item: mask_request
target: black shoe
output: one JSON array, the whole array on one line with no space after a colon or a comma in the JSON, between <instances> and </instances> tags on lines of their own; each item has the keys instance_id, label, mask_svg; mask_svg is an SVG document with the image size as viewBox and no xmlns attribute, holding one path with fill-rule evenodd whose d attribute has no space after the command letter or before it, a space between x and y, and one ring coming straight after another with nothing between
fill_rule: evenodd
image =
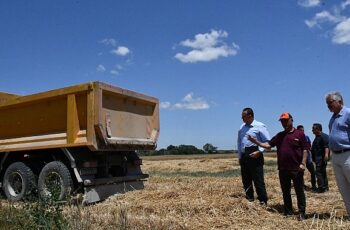
<instances>
[{"instance_id":1,"label":"black shoe","mask_svg":"<svg viewBox=\"0 0 350 230\"><path fill-rule=\"evenodd\" d=\"M318 191L318 193L324 193L330 190L327 188L323 189L319 188Z\"/></svg>"},{"instance_id":2,"label":"black shoe","mask_svg":"<svg viewBox=\"0 0 350 230\"><path fill-rule=\"evenodd\" d=\"M266 207L267 205L267 201L260 201L260 203L259 201L260 205Z\"/></svg>"},{"instance_id":3,"label":"black shoe","mask_svg":"<svg viewBox=\"0 0 350 230\"><path fill-rule=\"evenodd\" d=\"M284 214L285 217L288 217L293 216L293 212L291 211L285 211Z\"/></svg>"},{"instance_id":4,"label":"black shoe","mask_svg":"<svg viewBox=\"0 0 350 230\"><path fill-rule=\"evenodd\" d=\"M298 220L301 221L305 220L306 219L305 214L306 213L300 213L298 216Z\"/></svg>"},{"instance_id":5,"label":"black shoe","mask_svg":"<svg viewBox=\"0 0 350 230\"><path fill-rule=\"evenodd\" d=\"M315 187L314 186L311 190L312 192L316 193L320 190L318 189Z\"/></svg>"}]
</instances>

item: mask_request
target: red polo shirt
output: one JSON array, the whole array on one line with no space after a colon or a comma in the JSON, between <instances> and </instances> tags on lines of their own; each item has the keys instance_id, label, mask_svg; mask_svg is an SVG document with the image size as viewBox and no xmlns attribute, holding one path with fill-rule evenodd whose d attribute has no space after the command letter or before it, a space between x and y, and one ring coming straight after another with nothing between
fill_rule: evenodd
<instances>
[{"instance_id":1,"label":"red polo shirt","mask_svg":"<svg viewBox=\"0 0 350 230\"><path fill-rule=\"evenodd\" d=\"M303 156L303 150L308 150L309 146L306 140L305 134L301 131L294 128L293 132L288 132L284 131L280 132L276 135L268 142L271 147L277 147L277 154L278 170L299 170L299 167L302 162Z\"/></svg>"}]
</instances>

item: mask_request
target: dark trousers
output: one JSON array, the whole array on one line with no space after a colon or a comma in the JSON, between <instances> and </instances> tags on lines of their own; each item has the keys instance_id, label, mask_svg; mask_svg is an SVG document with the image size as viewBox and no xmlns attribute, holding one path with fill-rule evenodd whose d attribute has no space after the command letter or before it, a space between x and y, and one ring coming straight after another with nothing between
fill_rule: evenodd
<instances>
[{"instance_id":1,"label":"dark trousers","mask_svg":"<svg viewBox=\"0 0 350 230\"><path fill-rule=\"evenodd\" d=\"M307 168L311 175L311 181L312 189L316 189L316 171L313 163L311 159L310 153L307 154L309 154L307 160L306 164L306 168Z\"/></svg>"},{"instance_id":2,"label":"dark trousers","mask_svg":"<svg viewBox=\"0 0 350 230\"><path fill-rule=\"evenodd\" d=\"M291 195L291 183L293 180L293 184L297 198L299 213L305 213L306 204L306 200L304 190L304 180L303 178L304 172L300 171L287 171L281 170L280 169L279 174L280 183L283 195L284 205L284 210L285 214L290 215L288 214L293 214L292 200Z\"/></svg>"},{"instance_id":3,"label":"dark trousers","mask_svg":"<svg viewBox=\"0 0 350 230\"><path fill-rule=\"evenodd\" d=\"M247 154L243 154L242 158L240 160L241 172L242 180L245 192L246 198L249 200L253 201L254 199L254 193L253 182L254 184L257 195L257 199L261 202L267 203L267 196L265 184L264 179L264 169L263 171L264 160L263 156L261 156L257 158L252 158Z\"/></svg>"},{"instance_id":4,"label":"dark trousers","mask_svg":"<svg viewBox=\"0 0 350 230\"><path fill-rule=\"evenodd\" d=\"M320 191L324 191L329 189L328 185L328 181L326 169L327 165L327 161L321 160L317 162L316 163L316 173L318 188Z\"/></svg>"}]
</instances>

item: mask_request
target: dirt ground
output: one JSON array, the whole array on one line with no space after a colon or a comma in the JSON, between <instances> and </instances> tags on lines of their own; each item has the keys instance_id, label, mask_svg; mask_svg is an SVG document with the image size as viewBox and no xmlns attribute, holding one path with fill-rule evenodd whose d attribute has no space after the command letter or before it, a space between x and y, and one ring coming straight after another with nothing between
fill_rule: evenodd
<instances>
[{"instance_id":1,"label":"dirt ground","mask_svg":"<svg viewBox=\"0 0 350 230\"><path fill-rule=\"evenodd\" d=\"M145 189L113 197L104 202L91 207L90 211L92 215L104 213L108 210L112 213L113 208L117 207L127 210L128 221L130 228L141 229L350 229L350 221L344 219L346 212L340 195L337 189L331 165L328 165L330 192L319 194L306 191L307 203L307 219L301 222L295 217L283 217L283 202L276 169L276 159L272 157L265 157L265 179L269 201L267 207L261 206L257 201L249 202L245 199L242 186L237 158L226 155L222 157L203 156L194 158L188 157L173 157L165 158L150 157L144 158L143 172L150 174L150 178L145 184ZM310 174L305 172L305 184L310 187ZM296 199L294 191L292 191L294 209L296 209Z\"/></svg>"}]
</instances>

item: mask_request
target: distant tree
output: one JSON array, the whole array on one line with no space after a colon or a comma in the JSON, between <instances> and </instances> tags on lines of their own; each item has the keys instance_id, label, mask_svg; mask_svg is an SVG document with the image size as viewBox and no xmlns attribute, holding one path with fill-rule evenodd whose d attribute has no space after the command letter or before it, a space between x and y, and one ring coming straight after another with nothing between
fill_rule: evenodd
<instances>
[{"instance_id":1,"label":"distant tree","mask_svg":"<svg viewBox=\"0 0 350 230\"><path fill-rule=\"evenodd\" d=\"M176 149L176 146L172 145L169 145L167 148L168 152L169 151Z\"/></svg>"},{"instance_id":2,"label":"distant tree","mask_svg":"<svg viewBox=\"0 0 350 230\"><path fill-rule=\"evenodd\" d=\"M136 152L142 156L165 155L186 155L203 154L205 153L203 150L199 149L192 145L178 145L180 146L169 145L166 149L164 148L157 150L141 150ZM215 149L216 151L216 147L214 147Z\"/></svg>"},{"instance_id":3,"label":"distant tree","mask_svg":"<svg viewBox=\"0 0 350 230\"><path fill-rule=\"evenodd\" d=\"M159 155L158 151L156 150L140 150L136 151L138 155L143 156L148 156Z\"/></svg>"},{"instance_id":4,"label":"distant tree","mask_svg":"<svg viewBox=\"0 0 350 230\"><path fill-rule=\"evenodd\" d=\"M213 153L217 151L217 147L216 147L209 143L207 143L203 146L203 150L207 153Z\"/></svg>"},{"instance_id":5,"label":"distant tree","mask_svg":"<svg viewBox=\"0 0 350 230\"><path fill-rule=\"evenodd\" d=\"M167 151L167 150L163 148L161 149L155 152L157 152L156 156L157 155L165 155Z\"/></svg>"},{"instance_id":6,"label":"distant tree","mask_svg":"<svg viewBox=\"0 0 350 230\"><path fill-rule=\"evenodd\" d=\"M179 145L178 148L178 154L188 155L197 154L201 154L205 153L201 150L192 145Z\"/></svg>"}]
</instances>

